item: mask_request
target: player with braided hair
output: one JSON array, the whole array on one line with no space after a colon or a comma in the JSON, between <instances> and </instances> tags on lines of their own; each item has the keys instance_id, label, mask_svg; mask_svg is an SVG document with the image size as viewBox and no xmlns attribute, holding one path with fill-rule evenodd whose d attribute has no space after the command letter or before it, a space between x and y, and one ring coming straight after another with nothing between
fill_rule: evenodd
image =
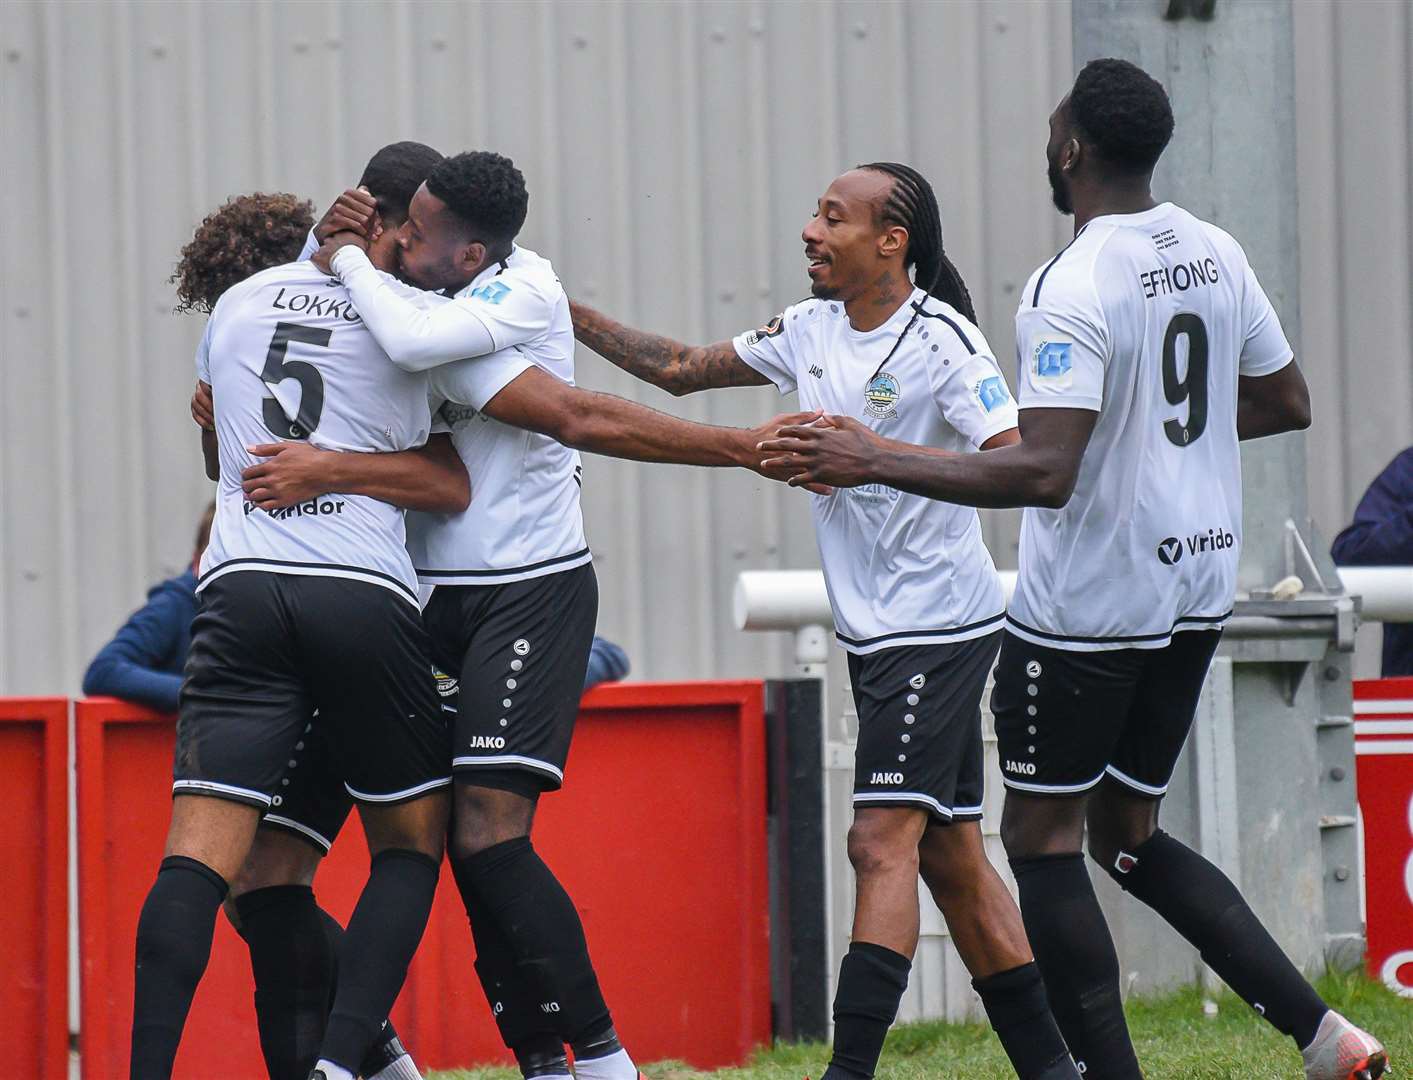
<instances>
[{"instance_id":1,"label":"player with braided hair","mask_svg":"<svg viewBox=\"0 0 1413 1080\"><path fill-rule=\"evenodd\" d=\"M999 644L1003 607L1000 585L974 511L917 498L892 487L880 485L812 496L812 508L839 641L846 651L859 723L849 856L857 878L852 945L842 961L834 1006L835 1038L826 1080L871 1078L908 981L919 932L918 874L943 913L992 1023L1018 1074L1026 1080L1057 1080L1079 1076L1051 1014L1017 908L986 856L979 824L982 798L981 694ZM861 166L834 179L802 233L812 294L754 331L708 346L693 347L624 326L582 304L572 304L576 338L626 371L679 395L713 387L774 384L784 393L799 391L800 408L845 414L886 435L967 455L1016 442L1015 406L975 317L964 282L944 251L937 199L925 178L907 165L885 162Z\"/></svg>"}]
</instances>

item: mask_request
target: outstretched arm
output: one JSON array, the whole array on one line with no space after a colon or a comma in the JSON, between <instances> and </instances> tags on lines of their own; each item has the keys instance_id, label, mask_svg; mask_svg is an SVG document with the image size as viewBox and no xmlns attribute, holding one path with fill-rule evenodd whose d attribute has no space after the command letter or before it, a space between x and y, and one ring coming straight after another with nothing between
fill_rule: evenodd
<instances>
[{"instance_id":1,"label":"outstretched arm","mask_svg":"<svg viewBox=\"0 0 1413 1080\"><path fill-rule=\"evenodd\" d=\"M730 340L704 346L689 346L663 336L627 327L592 308L571 299L570 305L576 339L623 370L678 396L706 389L736 386L768 385L770 380L740 358Z\"/></svg>"},{"instance_id":2,"label":"outstretched arm","mask_svg":"<svg viewBox=\"0 0 1413 1080\"><path fill-rule=\"evenodd\" d=\"M773 419L757 429L721 427L687 421L622 398L572 386L534 366L520 374L486 403L482 412L505 424L545 434L573 448L608 456L648 462L710 466L737 466L759 471L760 455L755 445L782 425L813 422L819 413L799 413ZM778 473L773 478L784 479L787 474Z\"/></svg>"},{"instance_id":3,"label":"outstretched arm","mask_svg":"<svg viewBox=\"0 0 1413 1080\"><path fill-rule=\"evenodd\" d=\"M366 453L323 450L303 442L283 442L252 447L250 452L265 459L242 472L242 484L247 500L265 510L284 508L330 492L362 495L407 509L438 513L460 513L470 502L470 484L466 469L447 435L433 435L423 447L398 452Z\"/></svg>"},{"instance_id":4,"label":"outstretched arm","mask_svg":"<svg viewBox=\"0 0 1413 1080\"><path fill-rule=\"evenodd\" d=\"M1020 442L1009 442L1009 431L988 442L984 453L957 453L885 439L853 418L830 415L821 423L784 428L761 444L761 472L788 481L792 485L815 483L838 486L880 483L929 498L965 505L996 508L1026 506L1061 508L1072 494L1082 458L1098 414L1086 409L1045 408L1020 410Z\"/></svg>"}]
</instances>

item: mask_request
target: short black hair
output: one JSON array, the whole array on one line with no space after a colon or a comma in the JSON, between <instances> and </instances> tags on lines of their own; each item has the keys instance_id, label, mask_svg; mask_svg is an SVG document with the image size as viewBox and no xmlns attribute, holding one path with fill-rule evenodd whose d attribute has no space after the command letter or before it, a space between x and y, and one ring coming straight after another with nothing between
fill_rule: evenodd
<instances>
[{"instance_id":1,"label":"short black hair","mask_svg":"<svg viewBox=\"0 0 1413 1080\"><path fill-rule=\"evenodd\" d=\"M446 158L434 167L426 180L429 192L442 200L453 213L465 223L475 239L493 245L510 244L523 226L528 212L528 193L523 175L508 157L488 151L470 151Z\"/></svg>"},{"instance_id":2,"label":"short black hair","mask_svg":"<svg viewBox=\"0 0 1413 1080\"><path fill-rule=\"evenodd\" d=\"M443 161L443 155L431 147L421 143L410 141L400 141L383 147L370 158L358 183L375 196L381 216L400 222L406 219L412 198L436 165Z\"/></svg>"},{"instance_id":3,"label":"short black hair","mask_svg":"<svg viewBox=\"0 0 1413 1080\"><path fill-rule=\"evenodd\" d=\"M1130 61L1114 58L1092 60L1080 71L1068 100L1069 118L1105 162L1123 173L1140 174L1152 171L1173 134L1174 119L1167 93L1158 81Z\"/></svg>"}]
</instances>

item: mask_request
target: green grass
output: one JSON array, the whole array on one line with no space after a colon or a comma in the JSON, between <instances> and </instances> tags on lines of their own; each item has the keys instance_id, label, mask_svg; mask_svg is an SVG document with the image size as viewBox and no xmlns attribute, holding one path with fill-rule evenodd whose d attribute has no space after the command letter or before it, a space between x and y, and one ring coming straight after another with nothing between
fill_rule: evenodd
<instances>
[{"instance_id":1,"label":"green grass","mask_svg":"<svg viewBox=\"0 0 1413 1080\"><path fill-rule=\"evenodd\" d=\"M1278 1034L1232 994L1217 997L1218 1013L1213 1018L1203 1015L1203 993L1193 988L1159 998L1129 1001L1126 1012L1147 1080L1287 1080L1303 1077L1300 1059L1290 1040ZM993 1035L985 1025L930 1022L898 1026L889 1035L878 1080L1006 1080L1014 1077ZM1413 1001L1401 999L1370 979L1352 975L1329 975L1319 981L1320 991L1331 1006L1377 1035L1387 1046L1393 1068L1401 1075L1413 1068ZM825 1044L784 1044L756 1053L748 1066L703 1072L672 1060L642 1066L650 1080L799 1080L806 1076L819 1078L829 1055ZM432 1080L519 1080L514 1069L486 1068L432 1074Z\"/></svg>"}]
</instances>

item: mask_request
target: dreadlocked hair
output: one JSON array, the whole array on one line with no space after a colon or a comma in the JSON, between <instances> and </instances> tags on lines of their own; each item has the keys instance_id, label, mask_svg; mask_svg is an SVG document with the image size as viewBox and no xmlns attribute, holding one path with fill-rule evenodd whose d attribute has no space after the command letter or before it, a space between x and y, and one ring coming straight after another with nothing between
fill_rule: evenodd
<instances>
[{"instance_id":1,"label":"dreadlocked hair","mask_svg":"<svg viewBox=\"0 0 1413 1080\"><path fill-rule=\"evenodd\" d=\"M910 234L905 264L914 267L914 283L933 296L949 304L975 323L976 317L972 301L962 277L944 251L939 206L932 186L918 171L906 165L893 162L875 162L858 167L883 173L893 178L893 187L880 212L883 221L902 226Z\"/></svg>"},{"instance_id":2,"label":"dreadlocked hair","mask_svg":"<svg viewBox=\"0 0 1413 1080\"><path fill-rule=\"evenodd\" d=\"M932 296L949 304L973 323L977 321L973 303L961 275L944 251L939 206L932 186L918 171L909 166L894 162L877 162L858 166L863 169L884 173L894 180L891 191L879 212L884 222L901 226L907 230L909 238L905 264L914 268L914 283ZM915 324L921 311L916 310L878 370L882 369Z\"/></svg>"}]
</instances>

